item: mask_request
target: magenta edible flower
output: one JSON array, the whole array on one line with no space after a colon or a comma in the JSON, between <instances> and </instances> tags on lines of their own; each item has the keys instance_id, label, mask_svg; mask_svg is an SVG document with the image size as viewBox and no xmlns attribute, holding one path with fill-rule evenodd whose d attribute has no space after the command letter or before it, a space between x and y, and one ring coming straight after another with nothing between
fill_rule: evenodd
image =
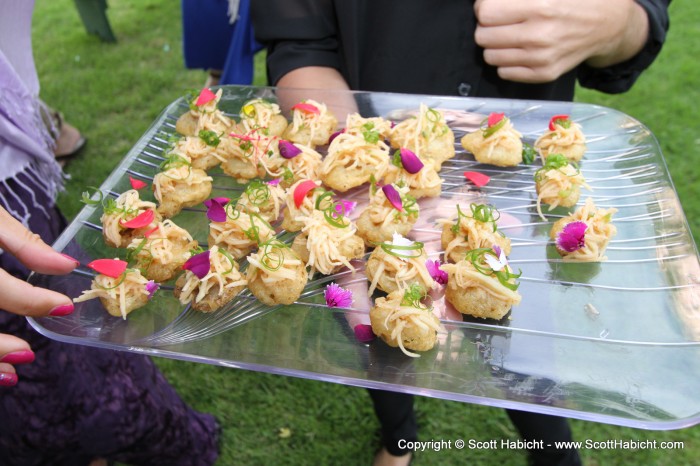
<instances>
[{"instance_id":1,"label":"magenta edible flower","mask_svg":"<svg viewBox=\"0 0 700 466\"><path fill-rule=\"evenodd\" d=\"M420 159L414 152L406 148L401 148L400 151L401 164L406 171L411 174L415 174L419 172L424 166L423 162Z\"/></svg>"},{"instance_id":2,"label":"magenta edible flower","mask_svg":"<svg viewBox=\"0 0 700 466\"><path fill-rule=\"evenodd\" d=\"M335 138L341 134L345 133L345 129L343 129L341 130L333 132L329 138L329 144L332 143Z\"/></svg>"},{"instance_id":3,"label":"magenta edible flower","mask_svg":"<svg viewBox=\"0 0 700 466\"><path fill-rule=\"evenodd\" d=\"M204 278L208 274L210 270L210 263L209 259L210 255L210 251L208 250L190 257L183 265L182 268L185 270L189 270L196 276L200 279Z\"/></svg>"},{"instance_id":4,"label":"magenta edible flower","mask_svg":"<svg viewBox=\"0 0 700 466\"><path fill-rule=\"evenodd\" d=\"M296 145L291 142L284 140L279 140L279 147L280 155L286 159L291 159L299 155L302 151Z\"/></svg>"},{"instance_id":5,"label":"magenta edible flower","mask_svg":"<svg viewBox=\"0 0 700 466\"><path fill-rule=\"evenodd\" d=\"M267 184L273 186L278 186L282 179L281 178L278 178L274 179L267 181Z\"/></svg>"},{"instance_id":6,"label":"magenta edible flower","mask_svg":"<svg viewBox=\"0 0 700 466\"><path fill-rule=\"evenodd\" d=\"M133 189L138 190L142 189L148 185L143 181L136 179L131 176L129 176L129 180L131 185Z\"/></svg>"},{"instance_id":7,"label":"magenta edible flower","mask_svg":"<svg viewBox=\"0 0 700 466\"><path fill-rule=\"evenodd\" d=\"M225 206L230 200L229 198L221 197L215 198L204 200L204 204L207 208L207 216L211 221L218 222L226 222L227 217Z\"/></svg>"},{"instance_id":8,"label":"magenta edible flower","mask_svg":"<svg viewBox=\"0 0 700 466\"><path fill-rule=\"evenodd\" d=\"M125 222L120 220L120 225L123 227L132 229L141 228L151 224L155 218L155 212L149 209L143 212L132 219Z\"/></svg>"},{"instance_id":9,"label":"magenta edible flower","mask_svg":"<svg viewBox=\"0 0 700 466\"><path fill-rule=\"evenodd\" d=\"M160 285L154 281L152 280L151 280L146 283L145 287L147 292L149 293L148 298L148 299L152 299L156 291L159 289Z\"/></svg>"},{"instance_id":10,"label":"magenta edible flower","mask_svg":"<svg viewBox=\"0 0 700 466\"><path fill-rule=\"evenodd\" d=\"M403 211L403 207L401 198L399 193L391 184L382 186L382 190L387 199L395 209L399 211Z\"/></svg>"},{"instance_id":11,"label":"magenta edible flower","mask_svg":"<svg viewBox=\"0 0 700 466\"><path fill-rule=\"evenodd\" d=\"M480 188L484 186L489 183L490 177L481 173L472 171L465 171L464 174L465 178L471 182L476 186Z\"/></svg>"},{"instance_id":12,"label":"magenta edible flower","mask_svg":"<svg viewBox=\"0 0 700 466\"><path fill-rule=\"evenodd\" d=\"M376 338L372 330L371 325L363 324L359 324L354 327L354 333L357 340L363 343L370 343Z\"/></svg>"},{"instance_id":13,"label":"magenta edible flower","mask_svg":"<svg viewBox=\"0 0 700 466\"><path fill-rule=\"evenodd\" d=\"M328 284L324 292L324 296L327 306L332 308L336 307L341 308L347 308L351 306L353 302L352 291L344 289L335 283Z\"/></svg>"},{"instance_id":14,"label":"magenta edible flower","mask_svg":"<svg viewBox=\"0 0 700 466\"><path fill-rule=\"evenodd\" d=\"M356 208L358 202L345 200L341 200L336 204L335 209L336 213L343 216L348 215Z\"/></svg>"},{"instance_id":15,"label":"magenta edible flower","mask_svg":"<svg viewBox=\"0 0 700 466\"><path fill-rule=\"evenodd\" d=\"M440 266L441 264L439 260L427 260L425 264L428 271L430 275L434 281L441 285L447 284L448 280L448 273L441 269Z\"/></svg>"},{"instance_id":16,"label":"magenta edible flower","mask_svg":"<svg viewBox=\"0 0 700 466\"><path fill-rule=\"evenodd\" d=\"M320 110L315 106L311 104L304 102L303 102L295 104L292 108L292 109L297 110L299 110L305 113L309 113L313 114L320 115Z\"/></svg>"},{"instance_id":17,"label":"magenta edible flower","mask_svg":"<svg viewBox=\"0 0 700 466\"><path fill-rule=\"evenodd\" d=\"M197 100L195 103L196 106L202 106L208 103L216 98L216 96L212 91L207 88L203 88L199 95Z\"/></svg>"},{"instance_id":18,"label":"magenta edible flower","mask_svg":"<svg viewBox=\"0 0 700 466\"><path fill-rule=\"evenodd\" d=\"M505 116L505 114L503 113L492 112L488 117L487 121L487 125L488 127L492 127L500 122Z\"/></svg>"},{"instance_id":19,"label":"magenta edible flower","mask_svg":"<svg viewBox=\"0 0 700 466\"><path fill-rule=\"evenodd\" d=\"M117 259L98 259L87 264L87 267L100 274L113 278L117 278L126 270L128 263L125 261Z\"/></svg>"},{"instance_id":20,"label":"magenta edible flower","mask_svg":"<svg viewBox=\"0 0 700 466\"><path fill-rule=\"evenodd\" d=\"M586 223L581 221L574 221L565 225L561 232L557 235L556 242L557 247L562 250L570 253L576 251L585 247L585 233L588 227Z\"/></svg>"}]
</instances>

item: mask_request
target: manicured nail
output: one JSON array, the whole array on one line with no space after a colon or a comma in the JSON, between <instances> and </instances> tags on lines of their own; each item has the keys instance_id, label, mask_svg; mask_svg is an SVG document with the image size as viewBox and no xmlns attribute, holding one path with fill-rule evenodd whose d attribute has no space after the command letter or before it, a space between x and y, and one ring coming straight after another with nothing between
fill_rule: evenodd
<instances>
[{"instance_id":1,"label":"manicured nail","mask_svg":"<svg viewBox=\"0 0 700 466\"><path fill-rule=\"evenodd\" d=\"M18 381L18 376L14 373L0 373L0 386L7 386L7 387L16 385Z\"/></svg>"},{"instance_id":2,"label":"manicured nail","mask_svg":"<svg viewBox=\"0 0 700 466\"><path fill-rule=\"evenodd\" d=\"M70 314L74 311L74 306L71 302L70 304L63 305L56 307L50 311L49 315L52 316L64 316Z\"/></svg>"},{"instance_id":3,"label":"manicured nail","mask_svg":"<svg viewBox=\"0 0 700 466\"><path fill-rule=\"evenodd\" d=\"M80 265L80 262L76 259L66 254L61 253L62 256L67 259L74 262L76 266Z\"/></svg>"},{"instance_id":4,"label":"manicured nail","mask_svg":"<svg viewBox=\"0 0 700 466\"><path fill-rule=\"evenodd\" d=\"M7 354L0 359L0 363L17 364L24 364L33 362L35 359L35 355L33 351L29 350L21 350L23 351L18 351Z\"/></svg>"}]
</instances>

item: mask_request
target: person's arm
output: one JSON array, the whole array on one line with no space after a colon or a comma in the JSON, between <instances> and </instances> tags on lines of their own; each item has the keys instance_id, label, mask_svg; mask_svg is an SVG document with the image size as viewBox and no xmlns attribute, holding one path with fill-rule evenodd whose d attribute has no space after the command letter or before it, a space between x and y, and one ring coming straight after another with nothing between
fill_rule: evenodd
<instances>
[{"instance_id":1,"label":"person's arm","mask_svg":"<svg viewBox=\"0 0 700 466\"><path fill-rule=\"evenodd\" d=\"M78 265L78 261L57 252L28 230L0 206L0 246L5 254L12 254L31 270L46 274L67 274ZM0 301L4 310L19 315L37 317L50 315L61 316L73 312L74 306L69 297L53 291L36 287L14 277L0 269ZM0 385L13 385L17 380L13 364L27 363L33 361L33 354L27 342L11 335L0 334Z\"/></svg>"},{"instance_id":2,"label":"person's arm","mask_svg":"<svg viewBox=\"0 0 700 466\"><path fill-rule=\"evenodd\" d=\"M638 2L631 0L570 0L515 2L508 0L476 0L475 11L478 22L474 40L484 49L484 58L487 63L498 68L498 73L501 78L514 81L533 83L549 82L582 64L592 68L606 68L629 60L641 52L649 38L650 22L647 11Z\"/></svg>"}]
</instances>

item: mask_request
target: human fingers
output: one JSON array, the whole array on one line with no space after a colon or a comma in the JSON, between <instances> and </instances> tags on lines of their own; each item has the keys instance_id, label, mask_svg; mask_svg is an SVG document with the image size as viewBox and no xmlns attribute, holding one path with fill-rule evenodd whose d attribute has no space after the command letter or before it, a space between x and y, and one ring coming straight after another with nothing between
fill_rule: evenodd
<instances>
[{"instance_id":1,"label":"human fingers","mask_svg":"<svg viewBox=\"0 0 700 466\"><path fill-rule=\"evenodd\" d=\"M0 334L0 386L12 386L16 384L18 379L13 364L24 364L34 362L34 354L26 342L14 336L5 334Z\"/></svg>"},{"instance_id":2,"label":"human fingers","mask_svg":"<svg viewBox=\"0 0 700 466\"><path fill-rule=\"evenodd\" d=\"M0 363L0 386L5 386L7 387L16 385L18 381L18 378L14 367L10 364L4 363Z\"/></svg>"},{"instance_id":3,"label":"human fingers","mask_svg":"<svg viewBox=\"0 0 700 466\"><path fill-rule=\"evenodd\" d=\"M474 5L474 11L478 24L485 26L494 26L515 24L526 21L532 14L532 12L547 8L546 4L542 6L538 4L543 4L552 3L547 0L532 0L524 1L502 0L477 0Z\"/></svg>"},{"instance_id":4,"label":"human fingers","mask_svg":"<svg viewBox=\"0 0 700 466\"><path fill-rule=\"evenodd\" d=\"M73 312L74 306L71 300L66 296L57 292L33 286L26 282L18 279L12 276L3 270L0 270L0 298L4 309L15 314L26 316L39 317L48 315L53 316L61 316L69 314Z\"/></svg>"},{"instance_id":5,"label":"human fingers","mask_svg":"<svg viewBox=\"0 0 700 466\"><path fill-rule=\"evenodd\" d=\"M68 256L59 253L42 241L40 237L27 229L4 209L0 207L0 244L0 248L11 254L19 260L30 269L37 272L47 274L67 274L79 265L78 261Z\"/></svg>"}]
</instances>

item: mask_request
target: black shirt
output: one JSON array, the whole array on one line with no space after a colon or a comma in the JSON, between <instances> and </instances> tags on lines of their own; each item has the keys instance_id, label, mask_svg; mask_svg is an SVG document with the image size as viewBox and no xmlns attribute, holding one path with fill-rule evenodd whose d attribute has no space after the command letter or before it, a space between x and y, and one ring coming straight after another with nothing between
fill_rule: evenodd
<instances>
[{"instance_id":1,"label":"black shirt","mask_svg":"<svg viewBox=\"0 0 700 466\"><path fill-rule=\"evenodd\" d=\"M352 89L374 91L548 100L572 100L576 78L584 86L611 93L623 92L629 89L644 69L648 67L660 51L668 26L668 6L671 0L636 0L647 12L650 22L649 38L643 50L629 61L607 68L597 69L582 65L553 82L544 84L525 84L502 80L497 76L496 69L484 63L482 49L473 41L476 22L472 1L460 0L252 0L251 11L256 38L268 47L268 79L272 85L291 70L305 66L328 66L339 70Z\"/></svg>"}]
</instances>

